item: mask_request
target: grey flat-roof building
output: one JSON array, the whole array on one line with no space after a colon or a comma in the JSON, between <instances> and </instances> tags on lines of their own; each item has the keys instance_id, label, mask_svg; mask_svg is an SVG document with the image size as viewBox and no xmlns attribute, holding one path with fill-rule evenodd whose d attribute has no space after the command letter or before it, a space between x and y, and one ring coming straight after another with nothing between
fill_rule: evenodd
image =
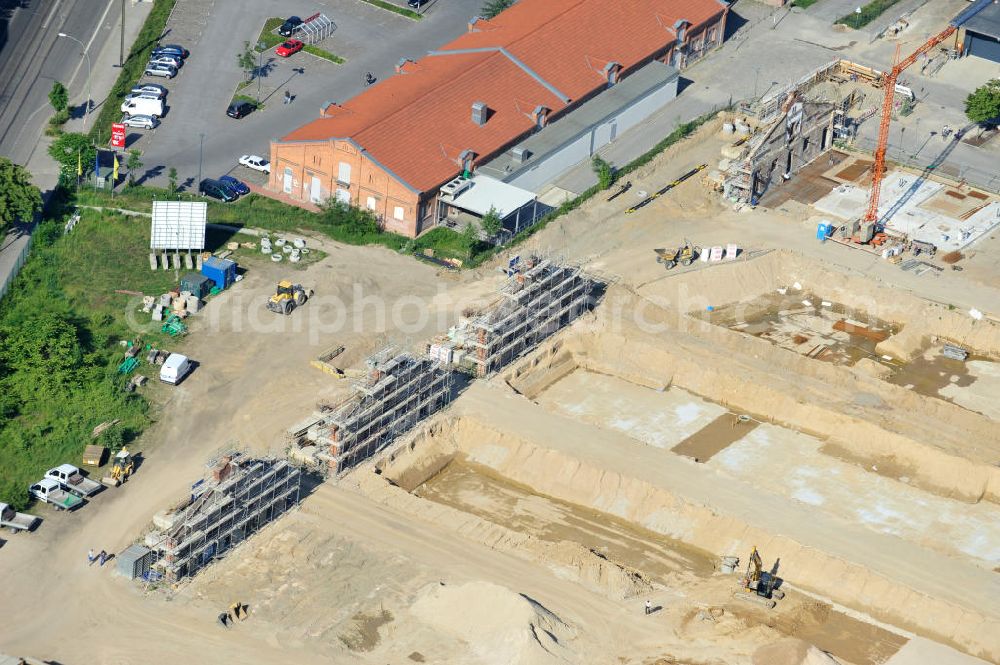
<instances>
[{"instance_id":1,"label":"grey flat-roof building","mask_svg":"<svg viewBox=\"0 0 1000 665\"><path fill-rule=\"evenodd\" d=\"M966 31L963 43L963 53L1000 63L1000 3L995 0L978 0L975 4L958 15L952 24L961 26Z\"/></svg>"},{"instance_id":2,"label":"grey flat-roof building","mask_svg":"<svg viewBox=\"0 0 1000 665\"><path fill-rule=\"evenodd\" d=\"M630 76L587 101L571 113L553 122L488 163L479 166L476 172L488 175L521 188L536 192L582 161L588 159L601 148L663 107L677 96L678 72L674 67L658 61L652 61ZM650 147L657 142L658 138L650 140Z\"/></svg>"}]
</instances>

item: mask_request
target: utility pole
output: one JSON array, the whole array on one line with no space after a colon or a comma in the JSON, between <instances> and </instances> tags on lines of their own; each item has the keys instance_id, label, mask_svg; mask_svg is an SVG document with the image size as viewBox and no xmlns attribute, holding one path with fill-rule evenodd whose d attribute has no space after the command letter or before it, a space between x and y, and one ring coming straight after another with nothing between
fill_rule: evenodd
<instances>
[{"instance_id":1,"label":"utility pole","mask_svg":"<svg viewBox=\"0 0 1000 665\"><path fill-rule=\"evenodd\" d=\"M256 107L260 106L261 85L262 63L262 55L265 47L264 42L261 41L257 43L258 57L258 65L257 70L255 73L258 82L256 100Z\"/></svg>"},{"instance_id":2,"label":"utility pole","mask_svg":"<svg viewBox=\"0 0 1000 665\"><path fill-rule=\"evenodd\" d=\"M125 0L121 0L121 22L120 45L119 68L123 67L124 57L124 48L125 38L124 34L125 20Z\"/></svg>"},{"instance_id":3,"label":"utility pole","mask_svg":"<svg viewBox=\"0 0 1000 665\"><path fill-rule=\"evenodd\" d=\"M202 165L203 149L203 145L204 133L200 133L199 160L198 183L199 191L200 189L200 185L202 178Z\"/></svg>"}]
</instances>

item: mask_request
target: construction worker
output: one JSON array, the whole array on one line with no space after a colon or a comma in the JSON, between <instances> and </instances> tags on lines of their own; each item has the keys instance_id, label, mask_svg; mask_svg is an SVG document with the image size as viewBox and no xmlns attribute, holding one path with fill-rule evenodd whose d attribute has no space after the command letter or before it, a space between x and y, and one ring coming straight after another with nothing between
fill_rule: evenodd
<instances>
[{"instance_id":1,"label":"construction worker","mask_svg":"<svg viewBox=\"0 0 1000 665\"><path fill-rule=\"evenodd\" d=\"M105 550L100 550L102 551L98 554L99 564L99 565L103 567L108 557L108 556Z\"/></svg>"},{"instance_id":2,"label":"construction worker","mask_svg":"<svg viewBox=\"0 0 1000 665\"><path fill-rule=\"evenodd\" d=\"M92 564L97 558L97 556L93 548L92 548L88 550L88 560L89 564Z\"/></svg>"},{"instance_id":3,"label":"construction worker","mask_svg":"<svg viewBox=\"0 0 1000 665\"><path fill-rule=\"evenodd\" d=\"M652 612L652 604L650 600L646 600L645 603L645 614L649 616Z\"/></svg>"}]
</instances>

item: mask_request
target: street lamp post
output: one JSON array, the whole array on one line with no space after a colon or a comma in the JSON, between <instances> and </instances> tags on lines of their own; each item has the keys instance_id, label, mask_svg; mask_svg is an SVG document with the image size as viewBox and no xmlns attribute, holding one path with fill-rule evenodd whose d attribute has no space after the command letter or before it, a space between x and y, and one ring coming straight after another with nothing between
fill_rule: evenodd
<instances>
[{"instance_id":1,"label":"street lamp post","mask_svg":"<svg viewBox=\"0 0 1000 665\"><path fill-rule=\"evenodd\" d=\"M59 32L57 37L68 38L78 43L83 50L83 54L86 58L88 66L87 85L87 106L84 119L84 132L87 128L87 120L90 114L92 104L91 91L91 62L87 48L82 41L66 33Z\"/></svg>"},{"instance_id":2,"label":"street lamp post","mask_svg":"<svg viewBox=\"0 0 1000 665\"><path fill-rule=\"evenodd\" d=\"M257 43L258 57L258 66L255 74L258 82L256 100L256 106L260 106L261 85L262 63L262 56L266 46L262 40Z\"/></svg>"}]
</instances>

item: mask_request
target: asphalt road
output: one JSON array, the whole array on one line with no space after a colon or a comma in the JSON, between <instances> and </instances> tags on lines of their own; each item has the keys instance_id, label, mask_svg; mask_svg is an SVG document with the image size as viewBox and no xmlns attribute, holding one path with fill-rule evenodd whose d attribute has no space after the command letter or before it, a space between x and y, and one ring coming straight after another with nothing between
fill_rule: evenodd
<instances>
[{"instance_id":1,"label":"asphalt road","mask_svg":"<svg viewBox=\"0 0 1000 665\"><path fill-rule=\"evenodd\" d=\"M215 177L231 171L239 177L254 178L246 169L235 167L240 155L250 153L269 156L269 142L318 117L321 105L328 100L342 102L364 89L363 74L371 70L381 80L393 74L393 68L401 57L417 58L465 32L469 19L478 13L483 0L436 0L424 7L425 19L416 22L356 0L292 0L279 6L268 0L247 0L237 3L220 0L180 0L168 25L167 41L184 44L192 54L174 81L155 80L169 88L168 111L157 131L129 136L129 146L143 151L143 182L166 186L169 168L177 168L179 184L189 189L196 188L200 161L202 177ZM302 52L286 60L265 53L264 61L272 60L263 81L264 94L275 92L264 101L265 108L240 120L229 119L224 112L242 75L236 56L245 41L255 41L265 19L273 15L306 17L321 10L336 24L336 31L320 46L347 59L344 65L335 65ZM283 90L289 89L296 99L291 105L282 104ZM243 91L254 97L256 84ZM186 16L204 17L192 22Z\"/></svg>"},{"instance_id":2,"label":"asphalt road","mask_svg":"<svg viewBox=\"0 0 1000 665\"><path fill-rule=\"evenodd\" d=\"M72 40L58 37L58 32L65 32L89 46L90 56L94 57L111 33L115 17L111 7L118 5L115 0L3 0L0 4L0 27L0 154L19 164L26 164L34 151L39 136L52 111L47 98L53 82L57 79L70 87L70 100L83 99L86 92L87 65L80 45Z\"/></svg>"}]
</instances>

